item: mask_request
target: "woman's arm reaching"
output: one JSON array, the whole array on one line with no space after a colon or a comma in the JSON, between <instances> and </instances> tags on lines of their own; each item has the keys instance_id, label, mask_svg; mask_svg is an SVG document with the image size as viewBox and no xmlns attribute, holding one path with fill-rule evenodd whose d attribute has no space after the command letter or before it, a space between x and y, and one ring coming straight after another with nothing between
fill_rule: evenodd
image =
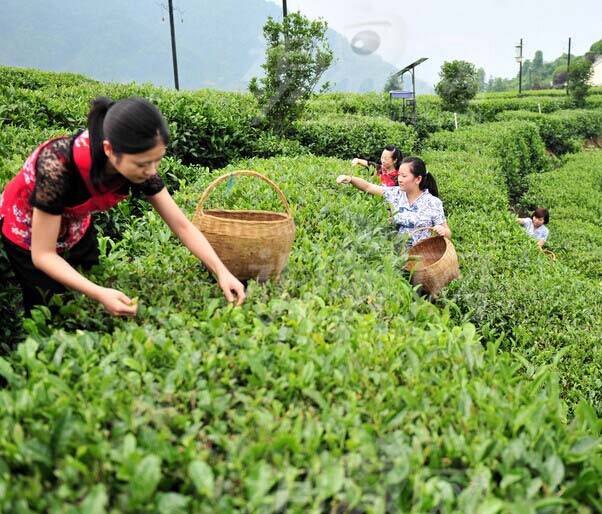
<instances>
[{"instance_id":1,"label":"woman's arm reaching","mask_svg":"<svg viewBox=\"0 0 602 514\"><path fill-rule=\"evenodd\" d=\"M56 245L61 224L61 216L47 213L34 207L32 218L32 229L31 256L33 264L44 273L68 288L74 289L101 303L110 314L115 315L134 316L137 311L137 305L130 305L132 300L128 296L117 290L100 286L92 282L78 272L61 256L56 252Z\"/></svg>"},{"instance_id":2,"label":"woman's arm reaching","mask_svg":"<svg viewBox=\"0 0 602 514\"><path fill-rule=\"evenodd\" d=\"M204 235L192 223L184 214L164 187L159 193L148 197L149 201L171 229L191 252L212 272L216 275L219 284L229 302L234 301L233 291L237 297L237 305L241 305L246 297L242 283L234 277L222 262Z\"/></svg>"},{"instance_id":3,"label":"woman's arm reaching","mask_svg":"<svg viewBox=\"0 0 602 514\"><path fill-rule=\"evenodd\" d=\"M365 180L358 177L354 177L349 175L339 175L336 180L337 184L350 184L357 188L369 194L373 195L382 196L384 192L384 187L373 184Z\"/></svg>"}]
</instances>

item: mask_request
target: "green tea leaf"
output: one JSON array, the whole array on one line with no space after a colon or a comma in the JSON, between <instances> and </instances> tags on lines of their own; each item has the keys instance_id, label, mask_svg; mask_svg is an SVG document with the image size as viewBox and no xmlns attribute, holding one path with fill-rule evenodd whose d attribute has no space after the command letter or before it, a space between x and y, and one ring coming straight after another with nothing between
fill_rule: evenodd
<instances>
[{"instance_id":1,"label":"green tea leaf","mask_svg":"<svg viewBox=\"0 0 602 514\"><path fill-rule=\"evenodd\" d=\"M144 457L140 463L136 467L136 472L131 481L131 486L134 497L140 501L145 501L152 497L161 478L161 459L157 456L152 454Z\"/></svg>"},{"instance_id":2,"label":"green tea leaf","mask_svg":"<svg viewBox=\"0 0 602 514\"><path fill-rule=\"evenodd\" d=\"M89 493L85 497L81 505L81 514L106 514L106 507L108 503L108 497L105 486L104 484L98 484L93 486Z\"/></svg>"},{"instance_id":3,"label":"green tea leaf","mask_svg":"<svg viewBox=\"0 0 602 514\"><path fill-rule=\"evenodd\" d=\"M214 475L212 469L206 462L199 460L195 460L188 465L188 473L198 493L206 496L212 498L214 494Z\"/></svg>"},{"instance_id":4,"label":"green tea leaf","mask_svg":"<svg viewBox=\"0 0 602 514\"><path fill-rule=\"evenodd\" d=\"M336 494L343 486L345 475L345 471L343 465L339 463L333 463L326 466L326 468L321 471L317 477L316 482L318 493L321 498L329 498Z\"/></svg>"},{"instance_id":5,"label":"green tea leaf","mask_svg":"<svg viewBox=\"0 0 602 514\"><path fill-rule=\"evenodd\" d=\"M554 491L564 478L565 470L564 465L561 459L556 455L552 455L544 462L544 468L546 472L546 480L550 489L550 490Z\"/></svg>"},{"instance_id":6,"label":"green tea leaf","mask_svg":"<svg viewBox=\"0 0 602 514\"><path fill-rule=\"evenodd\" d=\"M600 438L595 437L591 436L583 436L574 442L570 448L570 454L575 455L581 455L588 454L593 451L597 447L599 447L601 441Z\"/></svg>"}]
</instances>

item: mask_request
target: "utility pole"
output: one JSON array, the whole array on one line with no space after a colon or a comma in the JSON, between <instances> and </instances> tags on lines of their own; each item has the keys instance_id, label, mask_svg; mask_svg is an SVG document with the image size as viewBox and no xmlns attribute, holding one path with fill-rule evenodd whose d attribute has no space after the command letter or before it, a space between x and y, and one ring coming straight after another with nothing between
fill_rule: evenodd
<instances>
[{"instance_id":1,"label":"utility pole","mask_svg":"<svg viewBox=\"0 0 602 514\"><path fill-rule=\"evenodd\" d=\"M283 17L284 19L287 15L287 1L285 0L283 0L282 4L283 12Z\"/></svg>"},{"instance_id":2,"label":"utility pole","mask_svg":"<svg viewBox=\"0 0 602 514\"><path fill-rule=\"evenodd\" d=\"M173 65L174 75L175 89L179 91L179 84L178 73L176 48L175 35L174 18L173 13L173 0L169 0L168 4L169 10L170 28Z\"/></svg>"},{"instance_id":3,"label":"utility pole","mask_svg":"<svg viewBox=\"0 0 602 514\"><path fill-rule=\"evenodd\" d=\"M523 40L521 37L519 45L516 46L517 53L515 58L519 63L519 96L521 95L522 91L522 71L523 49Z\"/></svg>"},{"instance_id":4,"label":"utility pole","mask_svg":"<svg viewBox=\"0 0 602 514\"><path fill-rule=\"evenodd\" d=\"M569 83L569 73L570 69L571 49L571 37L569 37L568 42L568 49L567 66L567 70L566 89L566 93L569 94L569 87L568 89Z\"/></svg>"}]
</instances>

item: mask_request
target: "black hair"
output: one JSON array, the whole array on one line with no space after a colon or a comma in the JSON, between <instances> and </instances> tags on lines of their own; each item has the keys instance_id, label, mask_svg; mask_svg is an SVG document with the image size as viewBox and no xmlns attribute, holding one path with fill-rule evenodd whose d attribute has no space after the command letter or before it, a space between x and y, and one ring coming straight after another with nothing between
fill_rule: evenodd
<instances>
[{"instance_id":1,"label":"black hair","mask_svg":"<svg viewBox=\"0 0 602 514\"><path fill-rule=\"evenodd\" d=\"M403 154L402 153L395 145L389 144L385 146L384 150L391 151L392 153L392 158L394 162L395 166L395 169L398 170L401 164L403 158Z\"/></svg>"},{"instance_id":2,"label":"black hair","mask_svg":"<svg viewBox=\"0 0 602 514\"><path fill-rule=\"evenodd\" d=\"M427 170L426 165L422 159L415 157L405 157L400 164L410 164L410 170L415 177L421 177L421 181L419 183L419 189L422 190L428 189L430 194L437 197L439 196L438 189L435 179L432 174Z\"/></svg>"},{"instance_id":3,"label":"black hair","mask_svg":"<svg viewBox=\"0 0 602 514\"><path fill-rule=\"evenodd\" d=\"M169 141L169 131L166 121L157 107L147 100L139 97L132 97L113 102L109 97L99 97L91 102L91 108L88 114L88 125L92 162L90 175L93 186L99 188L103 180L107 158L103 146L103 141L108 139L116 155L125 153L130 154L142 153L152 148L160 141L167 145Z\"/></svg>"},{"instance_id":4,"label":"black hair","mask_svg":"<svg viewBox=\"0 0 602 514\"><path fill-rule=\"evenodd\" d=\"M549 221L549 213L548 209L542 208L537 208L532 212L532 217L544 218L544 224L547 224Z\"/></svg>"}]
</instances>

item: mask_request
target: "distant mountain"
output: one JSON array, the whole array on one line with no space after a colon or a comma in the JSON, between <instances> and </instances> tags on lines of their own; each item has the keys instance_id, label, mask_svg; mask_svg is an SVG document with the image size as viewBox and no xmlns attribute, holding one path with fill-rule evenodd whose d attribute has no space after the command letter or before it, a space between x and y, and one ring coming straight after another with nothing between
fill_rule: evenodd
<instances>
[{"instance_id":1,"label":"distant mountain","mask_svg":"<svg viewBox=\"0 0 602 514\"><path fill-rule=\"evenodd\" d=\"M0 64L46 70L77 72L99 80L113 82L147 82L160 86L173 87L174 83L167 3L153 0L107 0L99 1L80 0L69 2L54 0L20 0L4 7L0 22L3 43L0 47ZM269 15L277 19L283 14L278 6L264 0L175 0L175 26L180 89L196 89L245 90L250 79L261 74L265 56L262 28ZM336 32L329 30L328 35L337 60L323 78L331 83L332 90L354 92L381 91L387 79L396 69L376 54L360 55L354 53L348 41ZM432 86L417 80L417 92L431 92Z\"/></svg>"}]
</instances>

